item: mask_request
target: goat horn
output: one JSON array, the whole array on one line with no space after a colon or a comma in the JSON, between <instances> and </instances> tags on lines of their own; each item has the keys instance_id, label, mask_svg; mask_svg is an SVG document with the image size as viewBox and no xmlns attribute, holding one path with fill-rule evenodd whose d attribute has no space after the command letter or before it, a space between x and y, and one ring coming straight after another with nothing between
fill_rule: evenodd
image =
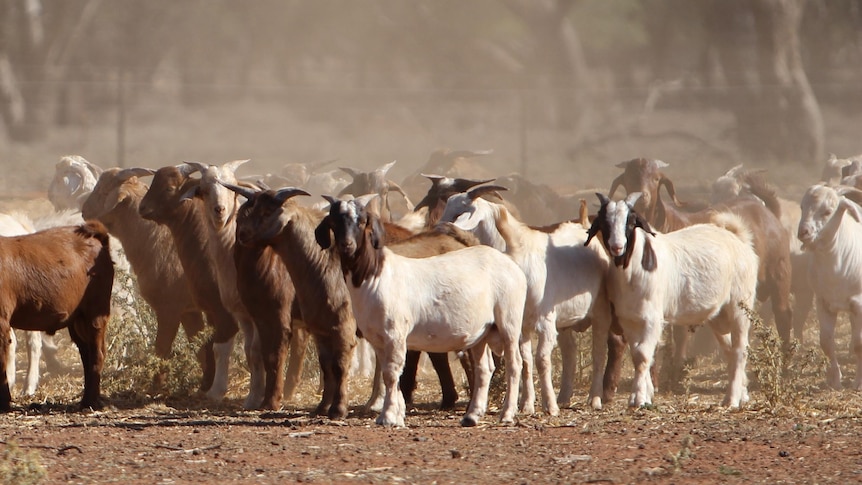
<instances>
[{"instance_id":1,"label":"goat horn","mask_svg":"<svg viewBox=\"0 0 862 485\"><path fill-rule=\"evenodd\" d=\"M226 182L218 181L218 183L232 191L248 199L252 199L256 195L257 191L247 187L244 187L232 184Z\"/></svg>"},{"instance_id":2,"label":"goat horn","mask_svg":"<svg viewBox=\"0 0 862 485\"><path fill-rule=\"evenodd\" d=\"M432 182L432 185L436 185L438 183L442 180L449 178L442 175L430 174L420 173L420 175L428 179Z\"/></svg>"},{"instance_id":3,"label":"goat horn","mask_svg":"<svg viewBox=\"0 0 862 485\"><path fill-rule=\"evenodd\" d=\"M379 168L374 171L379 172L384 175L395 165L396 161L392 161L379 167Z\"/></svg>"},{"instance_id":4,"label":"goat horn","mask_svg":"<svg viewBox=\"0 0 862 485\"><path fill-rule=\"evenodd\" d=\"M503 186L491 185L487 185L474 188L467 192L468 197L472 200L474 200L488 193L497 193L496 195L502 199L502 197L496 192L501 191L506 191L509 189Z\"/></svg>"},{"instance_id":5,"label":"goat horn","mask_svg":"<svg viewBox=\"0 0 862 485\"><path fill-rule=\"evenodd\" d=\"M178 169L182 176L187 177L196 172L203 172L206 168L205 164L203 164L196 162L185 162L175 167Z\"/></svg>"},{"instance_id":6,"label":"goat horn","mask_svg":"<svg viewBox=\"0 0 862 485\"><path fill-rule=\"evenodd\" d=\"M628 194L626 198L625 197L625 202L628 207L633 209L636 202L642 197L643 193L641 192L634 192L629 194Z\"/></svg>"},{"instance_id":7,"label":"goat horn","mask_svg":"<svg viewBox=\"0 0 862 485\"><path fill-rule=\"evenodd\" d=\"M603 207L610 203L611 199L603 194L596 191L595 195L596 195L600 202L601 207Z\"/></svg>"},{"instance_id":8,"label":"goat horn","mask_svg":"<svg viewBox=\"0 0 862 485\"><path fill-rule=\"evenodd\" d=\"M228 170L233 173L242 165L250 161L250 159L245 159L241 160L236 160L228 162L222 165L222 168Z\"/></svg>"},{"instance_id":9,"label":"goat horn","mask_svg":"<svg viewBox=\"0 0 862 485\"><path fill-rule=\"evenodd\" d=\"M133 177L153 176L156 172L147 168L128 168L117 172L116 177L117 181L122 182L127 180Z\"/></svg>"},{"instance_id":10,"label":"goat horn","mask_svg":"<svg viewBox=\"0 0 862 485\"><path fill-rule=\"evenodd\" d=\"M287 200L295 196L300 195L310 196L311 194L301 189L294 187L287 187L278 190L275 194L275 199L283 204Z\"/></svg>"}]
</instances>

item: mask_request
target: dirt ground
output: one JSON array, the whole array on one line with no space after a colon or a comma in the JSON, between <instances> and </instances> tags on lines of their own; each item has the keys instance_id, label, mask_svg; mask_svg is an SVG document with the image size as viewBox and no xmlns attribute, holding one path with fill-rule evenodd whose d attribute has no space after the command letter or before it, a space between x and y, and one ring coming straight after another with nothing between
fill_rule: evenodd
<instances>
[{"instance_id":1,"label":"dirt ground","mask_svg":"<svg viewBox=\"0 0 862 485\"><path fill-rule=\"evenodd\" d=\"M515 426L500 426L491 414L478 428L459 428L460 413L436 412L429 403L409 412L406 428L388 429L373 425L373 415L355 410L347 420L336 422L309 416L307 410L259 413L224 408L187 410L160 405L82 413L60 406L49 406L37 411L19 411L0 417L5 442L15 441L22 450L35 451L47 472L46 483L104 483L274 482L543 483L743 483L850 483L862 481L862 451L858 446L861 422L858 412L845 415L815 411L792 415L774 415L761 409L730 412L711 406L674 407L681 400L662 396L656 409L630 411L618 401L602 412L587 411L583 406L563 410L560 417L522 416ZM843 398L860 402L857 394L846 394Z\"/></svg>"}]
</instances>

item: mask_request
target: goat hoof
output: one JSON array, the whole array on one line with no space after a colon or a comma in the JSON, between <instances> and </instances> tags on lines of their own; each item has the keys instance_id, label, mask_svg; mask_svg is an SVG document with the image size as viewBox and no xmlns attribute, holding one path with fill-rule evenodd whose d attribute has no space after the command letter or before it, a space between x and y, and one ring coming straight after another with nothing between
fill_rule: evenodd
<instances>
[{"instance_id":1,"label":"goat hoof","mask_svg":"<svg viewBox=\"0 0 862 485\"><path fill-rule=\"evenodd\" d=\"M473 427L477 426L478 423L476 419L470 416L464 416L460 422L461 427Z\"/></svg>"},{"instance_id":2,"label":"goat hoof","mask_svg":"<svg viewBox=\"0 0 862 485\"><path fill-rule=\"evenodd\" d=\"M442 400L440 406L440 410L451 410L455 408L455 405L457 401L457 398L453 399L446 399Z\"/></svg>"}]
</instances>

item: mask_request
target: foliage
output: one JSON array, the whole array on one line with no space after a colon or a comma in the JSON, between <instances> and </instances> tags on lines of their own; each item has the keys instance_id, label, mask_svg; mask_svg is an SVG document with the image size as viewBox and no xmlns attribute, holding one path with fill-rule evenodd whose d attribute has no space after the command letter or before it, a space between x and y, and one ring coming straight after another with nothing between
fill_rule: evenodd
<instances>
[{"instance_id":1,"label":"foliage","mask_svg":"<svg viewBox=\"0 0 862 485\"><path fill-rule=\"evenodd\" d=\"M164 376L164 389L156 390L171 395L187 395L199 387L202 371L196 357L200 348L212 334L210 327L190 341L183 335L178 336L169 359L162 360L153 354L153 343L157 327L157 320L153 312L138 293L136 279L131 273L117 271L113 301L113 311L106 338L107 350L103 375L103 387L106 394L147 394L155 375Z\"/></svg>"},{"instance_id":2,"label":"foliage","mask_svg":"<svg viewBox=\"0 0 862 485\"><path fill-rule=\"evenodd\" d=\"M813 384L800 378L807 373L813 373L820 376L824 375L826 362L822 352L816 349L809 349L803 353L798 341L794 340L784 347L774 326L765 324L760 316L750 309L740 304L751 322L752 337L748 352L749 373L753 375L754 382L758 384L769 408L774 410L782 406L796 405L801 402L800 398L810 396L815 388Z\"/></svg>"},{"instance_id":3,"label":"foliage","mask_svg":"<svg viewBox=\"0 0 862 485\"><path fill-rule=\"evenodd\" d=\"M41 462L38 453L31 451L28 452L21 449L15 441L9 441L5 443L5 447L0 456L0 483L7 484L21 485L34 484L41 482L45 477L46 471Z\"/></svg>"}]
</instances>

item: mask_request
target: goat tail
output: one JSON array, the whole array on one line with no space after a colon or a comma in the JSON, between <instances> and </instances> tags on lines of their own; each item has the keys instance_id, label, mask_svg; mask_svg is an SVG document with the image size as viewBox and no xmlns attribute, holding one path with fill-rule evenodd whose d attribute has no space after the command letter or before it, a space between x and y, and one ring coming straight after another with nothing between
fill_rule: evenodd
<instances>
[{"instance_id":1,"label":"goat tail","mask_svg":"<svg viewBox=\"0 0 862 485\"><path fill-rule=\"evenodd\" d=\"M767 183L763 177L755 174L750 174L746 176L746 180L753 195L762 200L766 207L779 219L781 218L781 212L780 203L775 190L771 185Z\"/></svg>"},{"instance_id":2,"label":"goat tail","mask_svg":"<svg viewBox=\"0 0 862 485\"><path fill-rule=\"evenodd\" d=\"M744 220L735 214L728 212L717 212L712 214L710 222L715 225L724 229L732 233L740 239L744 243L753 248L753 234Z\"/></svg>"},{"instance_id":3,"label":"goat tail","mask_svg":"<svg viewBox=\"0 0 862 485\"><path fill-rule=\"evenodd\" d=\"M97 220L87 220L76 228L75 233L85 238L93 238L98 240L104 248L109 248L109 240L110 240L108 232L105 226Z\"/></svg>"}]
</instances>

